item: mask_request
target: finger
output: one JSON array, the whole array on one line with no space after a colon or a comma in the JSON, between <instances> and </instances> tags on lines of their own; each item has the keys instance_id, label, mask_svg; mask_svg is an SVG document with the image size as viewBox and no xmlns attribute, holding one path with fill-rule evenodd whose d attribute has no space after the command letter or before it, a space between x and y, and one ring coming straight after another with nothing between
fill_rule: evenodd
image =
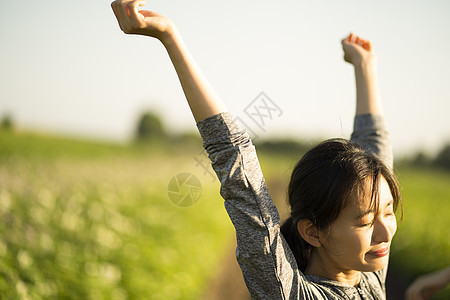
<instances>
[{"instance_id":1,"label":"finger","mask_svg":"<svg viewBox=\"0 0 450 300\"><path fill-rule=\"evenodd\" d=\"M118 1L117 10L120 20L122 20L124 22L128 21L129 19L128 4L134 0L120 0L122 1Z\"/></svg>"},{"instance_id":2,"label":"finger","mask_svg":"<svg viewBox=\"0 0 450 300\"><path fill-rule=\"evenodd\" d=\"M146 17L162 17L162 15L153 11L145 10L140 10L139 12Z\"/></svg>"},{"instance_id":3,"label":"finger","mask_svg":"<svg viewBox=\"0 0 450 300\"><path fill-rule=\"evenodd\" d=\"M141 14L139 13L138 6L143 6L146 4L145 1L141 0L134 0L128 4L128 8L130 15L130 17L134 20L138 21L140 18Z\"/></svg>"},{"instance_id":4,"label":"finger","mask_svg":"<svg viewBox=\"0 0 450 300\"><path fill-rule=\"evenodd\" d=\"M342 45L344 46L346 43L348 46L349 42L350 44L354 36L353 32L352 34L351 32L348 36L341 40Z\"/></svg>"},{"instance_id":5,"label":"finger","mask_svg":"<svg viewBox=\"0 0 450 300\"><path fill-rule=\"evenodd\" d=\"M118 19L120 27L124 33L130 33L130 31L132 27L132 22L131 22L128 8L128 4L134 0L116 0L117 4L116 9L118 17Z\"/></svg>"},{"instance_id":6,"label":"finger","mask_svg":"<svg viewBox=\"0 0 450 300\"><path fill-rule=\"evenodd\" d=\"M354 36L355 35L351 32L347 38L347 41L351 42L353 40Z\"/></svg>"},{"instance_id":7,"label":"finger","mask_svg":"<svg viewBox=\"0 0 450 300\"><path fill-rule=\"evenodd\" d=\"M115 15L119 22L121 20L120 5L120 1L116 0L115 2L114 0L111 4L112 9Z\"/></svg>"},{"instance_id":8,"label":"finger","mask_svg":"<svg viewBox=\"0 0 450 300\"><path fill-rule=\"evenodd\" d=\"M362 47L368 51L371 51L372 47L371 42L366 40L365 40L362 46Z\"/></svg>"},{"instance_id":9,"label":"finger","mask_svg":"<svg viewBox=\"0 0 450 300\"><path fill-rule=\"evenodd\" d=\"M117 10L117 3L118 2L114 1L111 3L111 7L116 18L117 20L119 17Z\"/></svg>"},{"instance_id":10,"label":"finger","mask_svg":"<svg viewBox=\"0 0 450 300\"><path fill-rule=\"evenodd\" d=\"M113 2L112 1L111 6L113 11L119 26L122 31L126 31L126 30L123 24L124 22L123 18L123 14L121 14L120 2L121 1L117 0Z\"/></svg>"}]
</instances>

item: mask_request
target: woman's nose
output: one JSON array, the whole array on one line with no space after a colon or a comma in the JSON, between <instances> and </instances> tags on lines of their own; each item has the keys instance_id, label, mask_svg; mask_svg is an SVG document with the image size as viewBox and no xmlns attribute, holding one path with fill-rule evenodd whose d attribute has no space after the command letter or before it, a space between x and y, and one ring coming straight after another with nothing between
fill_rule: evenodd
<instances>
[{"instance_id":1,"label":"woman's nose","mask_svg":"<svg viewBox=\"0 0 450 300\"><path fill-rule=\"evenodd\" d=\"M383 242L389 242L393 239L392 238L395 233L397 226L395 218L391 220L390 220L383 218L377 218L377 220L374 225L373 238L374 242L380 243Z\"/></svg>"}]
</instances>

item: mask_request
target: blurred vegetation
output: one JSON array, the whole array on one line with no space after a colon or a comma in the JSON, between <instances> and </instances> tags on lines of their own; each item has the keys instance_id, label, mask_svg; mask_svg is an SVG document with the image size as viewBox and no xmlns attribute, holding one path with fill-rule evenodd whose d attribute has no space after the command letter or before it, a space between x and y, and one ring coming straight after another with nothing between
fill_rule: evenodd
<instances>
[{"instance_id":1,"label":"blurred vegetation","mask_svg":"<svg viewBox=\"0 0 450 300\"><path fill-rule=\"evenodd\" d=\"M200 151L201 144L196 148L189 146L184 148L157 142L150 145L124 146L1 130L0 135L0 235L0 299L198 299L218 263L233 231L218 194L217 183L203 182L202 198L195 206L188 208L177 208L168 200L167 185L172 177L189 168L192 157Z\"/></svg>"},{"instance_id":2,"label":"blurred vegetation","mask_svg":"<svg viewBox=\"0 0 450 300\"><path fill-rule=\"evenodd\" d=\"M153 140L168 137L162 121L158 114L154 112L149 111L142 114L139 119L136 127L136 131L135 136L137 141L149 141Z\"/></svg>"},{"instance_id":3,"label":"blurred vegetation","mask_svg":"<svg viewBox=\"0 0 450 300\"><path fill-rule=\"evenodd\" d=\"M148 143L127 146L5 130L0 130L0 258L0 299L199 299L209 280L214 274L233 233L233 229L224 209L218 190L218 181L213 181L195 165L201 158L206 164L198 134L187 134L154 139ZM394 240L391 257L392 266L404 271L405 279L409 281L421 274L433 271L450 264L449 214L450 210L450 173L442 170L403 165L397 170L403 190L405 213ZM310 144L284 141L277 145L276 141L266 142L256 142L266 180L288 181L292 168ZM173 205L167 197L167 185L173 176L186 170L200 177L203 189L200 201L190 208L180 208ZM432 299L448 299L450 294L448 289Z\"/></svg>"},{"instance_id":4,"label":"blurred vegetation","mask_svg":"<svg viewBox=\"0 0 450 300\"><path fill-rule=\"evenodd\" d=\"M404 218L400 222L392 245L391 258L391 265L402 271L407 281L411 281L417 276L450 266L450 186L450 173L439 168L435 169L427 169L408 166L399 168L397 174L402 187L404 214ZM431 299L450 299L450 285L446 290Z\"/></svg>"},{"instance_id":5,"label":"blurred vegetation","mask_svg":"<svg viewBox=\"0 0 450 300\"><path fill-rule=\"evenodd\" d=\"M4 130L12 130L14 126L14 123L12 115L8 114L4 114L1 119L0 122L0 128Z\"/></svg>"},{"instance_id":6,"label":"blurred vegetation","mask_svg":"<svg viewBox=\"0 0 450 300\"><path fill-rule=\"evenodd\" d=\"M448 143L439 153L436 158L435 157L434 163L436 166L441 167L449 171L450 171L450 143Z\"/></svg>"},{"instance_id":7,"label":"blurred vegetation","mask_svg":"<svg viewBox=\"0 0 450 300\"><path fill-rule=\"evenodd\" d=\"M150 111L146 111L141 114L136 125L134 141L143 146L146 144L172 144L176 146L194 145L198 147L201 143L201 138L197 132L191 132L187 131L182 133L173 134L168 132L165 127L162 119L156 112Z\"/></svg>"},{"instance_id":8,"label":"blurred vegetation","mask_svg":"<svg viewBox=\"0 0 450 300\"><path fill-rule=\"evenodd\" d=\"M422 151L419 151L415 154L410 157L406 157L401 160L401 164L415 167L424 168L439 169L445 171L450 172L450 142L447 142L438 152L434 157L429 155Z\"/></svg>"},{"instance_id":9,"label":"blurred vegetation","mask_svg":"<svg viewBox=\"0 0 450 300\"><path fill-rule=\"evenodd\" d=\"M287 138L282 139L278 139L262 140L256 140L254 143L259 152L276 155L286 155L294 157L302 156L305 152L313 146L312 144L316 144L315 142L311 143L305 142L300 140L296 140Z\"/></svg>"}]
</instances>

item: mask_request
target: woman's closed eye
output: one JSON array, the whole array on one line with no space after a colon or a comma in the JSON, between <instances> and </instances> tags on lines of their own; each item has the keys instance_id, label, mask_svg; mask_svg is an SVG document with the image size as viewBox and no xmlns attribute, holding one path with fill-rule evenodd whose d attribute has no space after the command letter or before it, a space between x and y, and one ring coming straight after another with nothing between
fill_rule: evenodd
<instances>
[{"instance_id":1,"label":"woman's closed eye","mask_svg":"<svg viewBox=\"0 0 450 300\"><path fill-rule=\"evenodd\" d=\"M385 212L385 217L388 218L395 218L395 212L394 211L390 211L386 213Z\"/></svg>"},{"instance_id":2,"label":"woman's closed eye","mask_svg":"<svg viewBox=\"0 0 450 300\"><path fill-rule=\"evenodd\" d=\"M368 211L361 213L356 219L356 225L359 227L370 227L374 224L375 220L375 216L376 217L373 211Z\"/></svg>"},{"instance_id":3,"label":"woman's closed eye","mask_svg":"<svg viewBox=\"0 0 450 300\"><path fill-rule=\"evenodd\" d=\"M360 227L369 227L373 226L374 222L375 221L371 221L369 222L362 222L362 224L360 224Z\"/></svg>"},{"instance_id":4,"label":"woman's closed eye","mask_svg":"<svg viewBox=\"0 0 450 300\"><path fill-rule=\"evenodd\" d=\"M369 217L370 216L364 216L366 217L359 218L358 225L360 227L369 227L373 226L375 219L373 216Z\"/></svg>"},{"instance_id":5,"label":"woman's closed eye","mask_svg":"<svg viewBox=\"0 0 450 300\"><path fill-rule=\"evenodd\" d=\"M375 222L375 218L372 216L371 218L367 217L365 217L359 218L358 225L358 227L371 227L373 226ZM395 216L395 213L393 211L389 211L384 214L385 217L391 217Z\"/></svg>"}]
</instances>

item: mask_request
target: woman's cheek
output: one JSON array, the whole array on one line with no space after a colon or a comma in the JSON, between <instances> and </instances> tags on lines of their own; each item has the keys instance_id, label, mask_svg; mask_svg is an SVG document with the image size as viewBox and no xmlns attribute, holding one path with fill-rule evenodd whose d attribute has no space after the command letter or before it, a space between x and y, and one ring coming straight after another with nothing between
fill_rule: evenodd
<instances>
[{"instance_id":1,"label":"woman's cheek","mask_svg":"<svg viewBox=\"0 0 450 300\"><path fill-rule=\"evenodd\" d=\"M372 243L373 227L374 226L367 228L363 239L364 239L363 249L371 248L370 247Z\"/></svg>"},{"instance_id":2,"label":"woman's cheek","mask_svg":"<svg viewBox=\"0 0 450 300\"><path fill-rule=\"evenodd\" d=\"M350 247L356 251L357 251L363 256L367 249L368 248L370 247L372 238L372 231L370 227L363 227L353 231L353 233L347 235L348 239L346 243L348 247Z\"/></svg>"}]
</instances>

